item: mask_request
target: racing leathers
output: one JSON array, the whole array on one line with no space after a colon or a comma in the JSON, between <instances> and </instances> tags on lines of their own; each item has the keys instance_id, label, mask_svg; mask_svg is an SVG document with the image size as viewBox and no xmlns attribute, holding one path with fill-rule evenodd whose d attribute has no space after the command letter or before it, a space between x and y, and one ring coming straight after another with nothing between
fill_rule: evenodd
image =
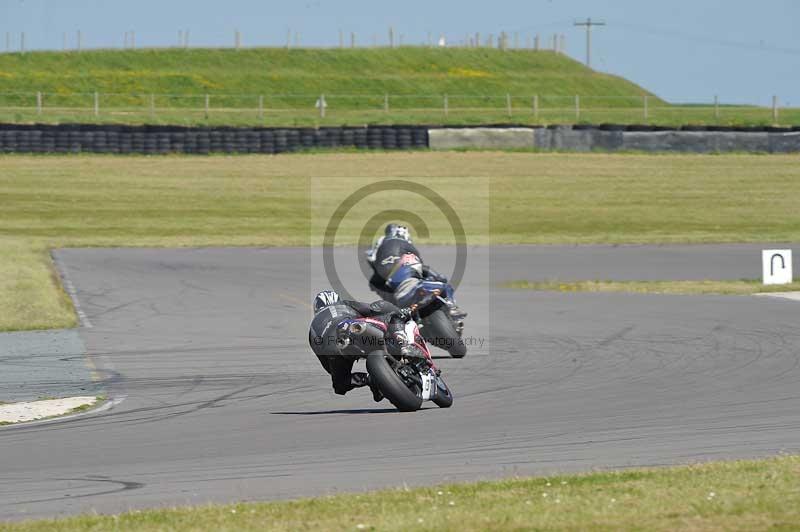
<instances>
[{"instance_id":1,"label":"racing leathers","mask_svg":"<svg viewBox=\"0 0 800 532\"><path fill-rule=\"evenodd\" d=\"M355 301L340 300L319 310L315 315L311 323L309 333L309 344L325 370L331 375L333 389L336 394L343 395L354 388L370 385L368 373L351 371L356 358L342 355L337 341L339 325L347 319L367 317L386 323L385 344L391 354L398 354L406 341L404 332L404 326L408 319L398 307L391 303L379 300L369 304ZM382 397L376 387L372 387L375 400L379 401Z\"/></svg>"},{"instance_id":2,"label":"racing leathers","mask_svg":"<svg viewBox=\"0 0 800 532\"><path fill-rule=\"evenodd\" d=\"M386 299L393 299L400 307L405 308L409 307L418 301L421 296L419 289L422 285L423 280L437 281L446 283L448 279L423 263L420 253L410 241L400 238L387 237L379 240L373 249L367 253L367 260L373 270L373 275L369 282L371 289Z\"/></svg>"}]
</instances>

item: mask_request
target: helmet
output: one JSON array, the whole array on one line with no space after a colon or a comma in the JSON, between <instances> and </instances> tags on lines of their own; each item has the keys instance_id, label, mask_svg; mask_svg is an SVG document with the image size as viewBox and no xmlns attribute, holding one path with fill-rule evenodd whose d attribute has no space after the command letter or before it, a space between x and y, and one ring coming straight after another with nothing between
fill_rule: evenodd
<instances>
[{"instance_id":1,"label":"helmet","mask_svg":"<svg viewBox=\"0 0 800 532\"><path fill-rule=\"evenodd\" d=\"M398 238L406 241L411 242L410 233L407 227L402 225L396 224L388 224L385 230L385 234L386 238Z\"/></svg>"},{"instance_id":2,"label":"helmet","mask_svg":"<svg viewBox=\"0 0 800 532\"><path fill-rule=\"evenodd\" d=\"M334 304L340 301L339 295L335 291L327 290L319 292L315 297L313 305L315 314L321 309Z\"/></svg>"}]
</instances>

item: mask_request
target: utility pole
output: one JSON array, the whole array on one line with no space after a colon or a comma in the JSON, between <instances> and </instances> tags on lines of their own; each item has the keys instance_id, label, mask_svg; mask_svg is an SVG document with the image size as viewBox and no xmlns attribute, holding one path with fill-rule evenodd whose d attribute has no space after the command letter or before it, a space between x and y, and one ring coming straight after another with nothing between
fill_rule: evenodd
<instances>
[{"instance_id":1,"label":"utility pole","mask_svg":"<svg viewBox=\"0 0 800 532\"><path fill-rule=\"evenodd\" d=\"M592 26L604 26L606 25L604 21L594 21L593 22L591 18L587 18L586 21L582 22L575 21L573 25L576 26L586 26L586 66L591 68L591 30Z\"/></svg>"}]
</instances>

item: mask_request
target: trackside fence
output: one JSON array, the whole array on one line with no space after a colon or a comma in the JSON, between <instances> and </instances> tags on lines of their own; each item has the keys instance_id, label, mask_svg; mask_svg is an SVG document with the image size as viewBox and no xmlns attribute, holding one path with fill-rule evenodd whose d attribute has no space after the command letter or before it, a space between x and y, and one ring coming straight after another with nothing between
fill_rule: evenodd
<instances>
[{"instance_id":1,"label":"trackside fence","mask_svg":"<svg viewBox=\"0 0 800 532\"><path fill-rule=\"evenodd\" d=\"M715 98L699 104L671 104L647 94L639 96L605 96L518 94L369 94L181 94L90 92L0 92L0 122L52 122L83 121L141 124L145 123L259 125L291 125L389 123L434 123L447 124L504 122L537 123L627 123L675 125L690 123L707 124L800 124L800 108L781 108L778 97L772 97L770 106L723 105Z\"/></svg>"}]
</instances>

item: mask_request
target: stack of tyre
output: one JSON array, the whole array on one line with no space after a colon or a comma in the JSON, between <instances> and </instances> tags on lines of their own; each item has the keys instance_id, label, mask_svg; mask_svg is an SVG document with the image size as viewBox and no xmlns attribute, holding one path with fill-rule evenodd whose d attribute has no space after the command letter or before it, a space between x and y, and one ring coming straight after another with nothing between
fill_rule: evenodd
<instances>
[{"instance_id":1,"label":"stack of tyre","mask_svg":"<svg viewBox=\"0 0 800 532\"><path fill-rule=\"evenodd\" d=\"M210 153L264 153L269 154L314 149L335 149L343 147L386 150L424 148L428 147L428 128L420 126L381 126L302 128L267 128L199 127L195 128L156 125L132 126L84 124L38 125L0 124L0 152L33 152L75 153L82 152L109 153L137 153L152 154L181 153L205 154Z\"/></svg>"}]
</instances>

